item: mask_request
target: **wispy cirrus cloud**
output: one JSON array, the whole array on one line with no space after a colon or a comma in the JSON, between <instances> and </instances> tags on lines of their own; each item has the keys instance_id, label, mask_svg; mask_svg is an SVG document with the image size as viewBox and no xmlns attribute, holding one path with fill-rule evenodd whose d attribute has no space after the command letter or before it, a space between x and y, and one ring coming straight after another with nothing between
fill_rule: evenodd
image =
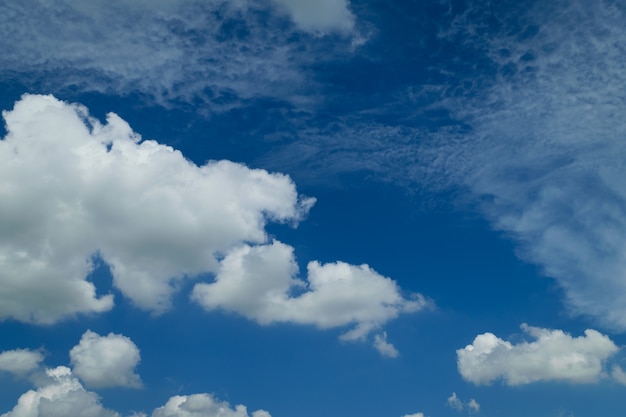
<instances>
[{"instance_id":1,"label":"wispy cirrus cloud","mask_svg":"<svg viewBox=\"0 0 626 417\"><path fill-rule=\"evenodd\" d=\"M491 60L495 73L490 86L450 105L457 117L472 126L466 140L450 143L450 151L459 157L448 159L446 170L463 174L452 181L465 187L482 200L481 208L496 227L518 242L520 257L541 266L545 274L556 279L565 292L567 305L574 314L589 315L608 329L626 331L625 309L626 287L624 278L626 238L626 188L622 179L626 173L626 166L621 156L626 150L626 123L618 115L626 111L626 100L621 92L626 86L624 45L626 38L623 22L626 10L621 2L601 1L588 2L572 0L552 3L549 7L539 3L520 18L503 16L502 26L492 34L481 32L479 27L466 21L463 34L476 49L482 48ZM507 18L516 24L507 26Z\"/></svg>"},{"instance_id":2,"label":"wispy cirrus cloud","mask_svg":"<svg viewBox=\"0 0 626 417\"><path fill-rule=\"evenodd\" d=\"M342 54L350 49L354 18L346 1L317 2L311 13L309 2L290 1L224 0L198 1L118 1L109 3L66 0L56 2L30 1L19 3L0 1L0 47L4 52L0 60L0 74L5 81L10 80L46 93L78 91L121 95L138 94L164 105L197 103L213 111L220 111L240 104L241 100L266 97L298 104L314 101L310 87L315 84L305 67L344 48ZM335 44L327 43L320 33L346 40ZM325 54L312 53L317 49Z\"/></svg>"}]
</instances>

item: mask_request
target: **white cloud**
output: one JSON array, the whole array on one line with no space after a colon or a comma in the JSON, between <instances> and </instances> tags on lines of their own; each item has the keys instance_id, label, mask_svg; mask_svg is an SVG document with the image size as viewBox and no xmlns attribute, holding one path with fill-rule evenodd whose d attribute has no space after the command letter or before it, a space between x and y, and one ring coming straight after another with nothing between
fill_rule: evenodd
<instances>
[{"instance_id":1,"label":"white cloud","mask_svg":"<svg viewBox=\"0 0 626 417\"><path fill-rule=\"evenodd\" d=\"M18 403L12 410L0 416L1 417L66 417L70 416L91 417L121 417L118 413L104 408L101 404L99 398L95 393L86 391L77 379L73 377L70 369L63 366L46 370L47 380L43 385L36 390L31 390L25 393L18 399Z\"/></svg>"},{"instance_id":2,"label":"white cloud","mask_svg":"<svg viewBox=\"0 0 626 417\"><path fill-rule=\"evenodd\" d=\"M424 417L424 414L420 412L417 413L404 415L403 417Z\"/></svg>"},{"instance_id":3,"label":"white cloud","mask_svg":"<svg viewBox=\"0 0 626 417\"><path fill-rule=\"evenodd\" d=\"M611 372L611 376L614 380L623 385L626 385L626 372L618 365L614 365Z\"/></svg>"},{"instance_id":4,"label":"white cloud","mask_svg":"<svg viewBox=\"0 0 626 417\"><path fill-rule=\"evenodd\" d=\"M275 0L288 13L274 13L276 7L266 0L212 0L148 1L120 0L113 3L66 0L51 2L40 0L23 3L0 0L0 8L5 11L0 17L0 73L6 81L14 79L27 85L35 83L46 91L73 90L121 94L138 91L162 104L186 102L202 102L213 110L228 109L244 100L259 97L272 97L301 104L311 100L303 94L314 82L304 68L315 60L326 59L336 52L317 44L314 37L303 37L297 45L293 41L294 30L285 27L284 21L289 14L299 29L317 32L349 30L354 19L344 0L302 1ZM350 46L347 40L343 49L348 50Z\"/></svg>"},{"instance_id":5,"label":"white cloud","mask_svg":"<svg viewBox=\"0 0 626 417\"><path fill-rule=\"evenodd\" d=\"M399 353L395 346L387 341L387 335L385 331L383 333L375 335L373 345L375 348L381 355L393 358L398 357Z\"/></svg>"},{"instance_id":6,"label":"white cloud","mask_svg":"<svg viewBox=\"0 0 626 417\"><path fill-rule=\"evenodd\" d=\"M267 221L297 222L306 214L314 200L300 198L290 178L226 161L212 161L200 167L186 160L180 152L150 140L142 141L121 118L110 112L104 125L89 117L84 107L59 101L50 96L26 95L9 111L3 113L8 134L0 144L0 227L3 237L0 247L0 318L11 317L24 322L51 323L76 313L101 312L113 308L112 295L97 296L94 285L86 280L92 268L92 256L97 255L110 265L115 286L142 308L160 312L168 308L177 280L203 273L216 271L219 265L216 258L242 242L263 243L267 240L264 228Z\"/></svg>"},{"instance_id":7,"label":"white cloud","mask_svg":"<svg viewBox=\"0 0 626 417\"><path fill-rule=\"evenodd\" d=\"M465 408L462 402L457 396L455 392L453 392L451 396L447 399L447 405L457 411L461 411Z\"/></svg>"},{"instance_id":8,"label":"white cloud","mask_svg":"<svg viewBox=\"0 0 626 417\"><path fill-rule=\"evenodd\" d=\"M622 93L626 87L626 59L622 46L626 41L623 23L626 19L625 10L613 2L587 2L579 0L558 0L547 5L538 3L530 10L523 5L511 14L511 8L496 8L493 15L470 7L452 26L454 39L464 38L468 50L486 51L491 71L488 78L466 78L459 73L458 85L465 85L462 99L444 97L440 104L468 128L460 135L442 135L435 140L438 151L421 153L441 165L434 176L444 172L454 183L470 189L479 199L481 207L497 229L503 231L518 244L520 257L540 266L546 275L555 278L564 290L567 304L571 313L595 317L600 325L615 331L626 331L626 182L626 163L623 156L626 152L626 119L618 116L626 112L626 98ZM502 22L502 31L490 32L481 29L486 16Z\"/></svg>"},{"instance_id":9,"label":"white cloud","mask_svg":"<svg viewBox=\"0 0 626 417\"><path fill-rule=\"evenodd\" d=\"M485 333L477 336L471 345L457 351L458 370L464 379L475 384L488 384L501 377L507 385L520 385L540 381L564 381L576 383L589 383L597 381L604 373L605 360L617 352L618 348L608 337L590 329L586 330L584 336L573 337L560 330L552 330L522 325L522 330L536 340L514 344L503 340L490 333Z\"/></svg>"},{"instance_id":10,"label":"white cloud","mask_svg":"<svg viewBox=\"0 0 626 417\"><path fill-rule=\"evenodd\" d=\"M480 410L480 404L474 399L469 399L471 400L467 403L467 407L473 412L479 412Z\"/></svg>"},{"instance_id":11,"label":"white cloud","mask_svg":"<svg viewBox=\"0 0 626 417\"><path fill-rule=\"evenodd\" d=\"M71 363L73 367L73 373L81 379L88 387L99 388L116 386L137 388L142 386L140 378L134 371L140 360L140 352L136 345L126 336L110 333L105 337L88 330L82 336L79 344L73 347L70 352Z\"/></svg>"},{"instance_id":12,"label":"white cloud","mask_svg":"<svg viewBox=\"0 0 626 417\"><path fill-rule=\"evenodd\" d=\"M249 417L272 417L269 413L263 410L259 410L252 412L251 416L248 414L246 406L241 405L237 405L233 410L228 403L217 400L210 394L196 394L187 396L175 396L170 398L164 406L158 408L152 413L152 417Z\"/></svg>"},{"instance_id":13,"label":"white cloud","mask_svg":"<svg viewBox=\"0 0 626 417\"><path fill-rule=\"evenodd\" d=\"M274 2L284 6L288 10L296 24L305 31L318 32L336 31L345 32L353 30L355 18L349 9L349 0L273 0Z\"/></svg>"},{"instance_id":14,"label":"white cloud","mask_svg":"<svg viewBox=\"0 0 626 417\"><path fill-rule=\"evenodd\" d=\"M0 354L0 371L10 372L16 375L24 375L39 368L40 364L43 360L43 355L39 352L26 349L17 349L15 350L5 351Z\"/></svg>"},{"instance_id":15,"label":"white cloud","mask_svg":"<svg viewBox=\"0 0 626 417\"><path fill-rule=\"evenodd\" d=\"M370 332L402 313L417 311L428 306L429 302L417 294L411 299L404 299L395 281L379 274L366 265L356 266L341 262L323 264L313 261L307 265L307 281L302 281L296 278L298 270L292 247L276 241L268 245L251 246L245 245L230 252L222 261L214 282L196 284L192 298L208 310L219 309L235 312L264 325L276 322L288 322L314 325L322 329L354 325L353 329L341 336L345 340L364 339ZM377 344L389 355L392 348L382 337Z\"/></svg>"}]
</instances>

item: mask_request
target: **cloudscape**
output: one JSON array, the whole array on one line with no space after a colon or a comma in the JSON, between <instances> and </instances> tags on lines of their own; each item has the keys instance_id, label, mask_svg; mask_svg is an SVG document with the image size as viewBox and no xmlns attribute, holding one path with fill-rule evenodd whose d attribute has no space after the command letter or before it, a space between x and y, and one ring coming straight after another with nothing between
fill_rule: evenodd
<instances>
[{"instance_id":1,"label":"cloudscape","mask_svg":"<svg viewBox=\"0 0 626 417\"><path fill-rule=\"evenodd\" d=\"M622 417L626 385L626 164L626 97L626 2L619 0L577 0L497 2L482 0L222 0L0 1L0 106L3 120L0 141L0 417L346 417L502 417Z\"/></svg>"}]
</instances>

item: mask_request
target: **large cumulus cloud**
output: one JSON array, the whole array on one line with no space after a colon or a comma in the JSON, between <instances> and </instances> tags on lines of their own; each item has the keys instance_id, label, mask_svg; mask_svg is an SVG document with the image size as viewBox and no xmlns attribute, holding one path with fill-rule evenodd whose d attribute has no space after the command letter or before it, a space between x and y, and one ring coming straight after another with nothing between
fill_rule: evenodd
<instances>
[{"instance_id":1,"label":"large cumulus cloud","mask_svg":"<svg viewBox=\"0 0 626 417\"><path fill-rule=\"evenodd\" d=\"M97 296L95 286L86 279L93 267L92 257L97 255L110 265L116 287L140 307L158 312L168 308L175 281L201 273L216 271L219 265L217 258L242 241L261 243L266 241L265 225L267 221L296 222L304 216L314 200L300 198L292 181L286 176L248 168L228 161L213 161L199 167L185 159L180 152L152 141L143 141L116 114L109 114L104 125L89 117L86 109L78 105L63 103L52 96L23 96L12 111L4 112L7 134L0 146L0 224L3 237L0 248L0 318L12 317L26 322L51 323L75 313L102 312L113 307L113 295Z\"/></svg>"}]
</instances>

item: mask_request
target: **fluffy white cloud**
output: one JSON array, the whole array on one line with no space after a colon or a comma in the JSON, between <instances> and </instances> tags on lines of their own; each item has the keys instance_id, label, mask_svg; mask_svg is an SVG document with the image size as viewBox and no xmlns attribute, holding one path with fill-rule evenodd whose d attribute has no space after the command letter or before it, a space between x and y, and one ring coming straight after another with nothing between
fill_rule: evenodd
<instances>
[{"instance_id":1,"label":"fluffy white cloud","mask_svg":"<svg viewBox=\"0 0 626 417\"><path fill-rule=\"evenodd\" d=\"M465 380L478 384L487 384L501 377L507 385L519 385L539 381L555 380L579 383L588 383L597 381L604 373L604 362L619 349L608 337L590 329L586 330L584 336L573 337L560 330L552 330L533 327L524 324L521 329L535 340L531 342L523 342L515 345L488 332L477 336L471 345L457 351L458 370Z\"/></svg>"},{"instance_id":2,"label":"fluffy white cloud","mask_svg":"<svg viewBox=\"0 0 626 417\"><path fill-rule=\"evenodd\" d=\"M73 347L70 352L71 363L73 367L73 373L77 376L89 387L97 388L118 386L127 387L142 387L140 377L133 372L140 361L140 352L136 345L126 336L110 333L105 337L88 330L82 336L79 344Z\"/></svg>"},{"instance_id":3,"label":"fluffy white cloud","mask_svg":"<svg viewBox=\"0 0 626 417\"><path fill-rule=\"evenodd\" d=\"M154 410L151 417L272 417L269 413L263 410L254 411L250 416L245 405L237 405L233 410L228 403L217 400L210 394L196 394L187 396L177 396L171 397L165 405Z\"/></svg>"},{"instance_id":4,"label":"fluffy white cloud","mask_svg":"<svg viewBox=\"0 0 626 417\"><path fill-rule=\"evenodd\" d=\"M23 394L14 408L0 417L66 417L70 416L83 417L121 417L118 413L104 408L101 404L99 398L95 393L86 391L77 379L73 377L70 369L63 366L46 370L47 379L43 385L36 390L31 390Z\"/></svg>"},{"instance_id":5,"label":"fluffy white cloud","mask_svg":"<svg viewBox=\"0 0 626 417\"><path fill-rule=\"evenodd\" d=\"M26 349L17 349L0 353L0 371L9 372L18 375L24 375L39 368L40 364L43 360L43 355L39 352Z\"/></svg>"},{"instance_id":6,"label":"fluffy white cloud","mask_svg":"<svg viewBox=\"0 0 626 417\"><path fill-rule=\"evenodd\" d=\"M92 257L97 255L110 265L115 286L142 308L159 312L168 308L175 281L189 276L216 271L219 265L216 257L243 241L261 243L267 240L264 228L267 221L296 222L306 214L314 200L300 198L290 178L226 161L212 161L200 167L186 160L180 152L151 140L142 141L118 115L110 113L104 125L90 117L84 107L59 101L50 96L25 95L11 111L3 112L8 133L0 143L0 233L0 319L10 317L26 322L51 323L75 313L107 311L114 305L112 295L97 296L94 285L86 280L92 268Z\"/></svg>"},{"instance_id":7,"label":"fluffy white cloud","mask_svg":"<svg viewBox=\"0 0 626 417\"><path fill-rule=\"evenodd\" d=\"M296 24L305 31L320 32L335 31L348 32L353 29L355 19L349 8L349 1L347 0L273 0L274 2L282 5L288 10Z\"/></svg>"},{"instance_id":8,"label":"fluffy white cloud","mask_svg":"<svg viewBox=\"0 0 626 417\"><path fill-rule=\"evenodd\" d=\"M417 413L404 415L403 417L424 417L424 414L420 412Z\"/></svg>"},{"instance_id":9,"label":"fluffy white cloud","mask_svg":"<svg viewBox=\"0 0 626 417\"><path fill-rule=\"evenodd\" d=\"M345 340L364 339L370 332L404 312L413 312L427 307L430 303L417 293L412 299L404 299L396 282L379 274L366 265L356 266L341 262L322 264L315 261L309 263L307 267L308 274L306 282L296 278L298 270L292 247L276 241L270 244L254 246L244 245L230 252L222 261L214 282L196 284L192 297L206 309L221 309L238 313L261 324L269 324L275 322L289 322L314 325L320 328L329 328L353 325L353 329L341 336ZM385 354L392 353L393 346L386 344L386 339L379 336L378 344Z\"/></svg>"}]
</instances>

